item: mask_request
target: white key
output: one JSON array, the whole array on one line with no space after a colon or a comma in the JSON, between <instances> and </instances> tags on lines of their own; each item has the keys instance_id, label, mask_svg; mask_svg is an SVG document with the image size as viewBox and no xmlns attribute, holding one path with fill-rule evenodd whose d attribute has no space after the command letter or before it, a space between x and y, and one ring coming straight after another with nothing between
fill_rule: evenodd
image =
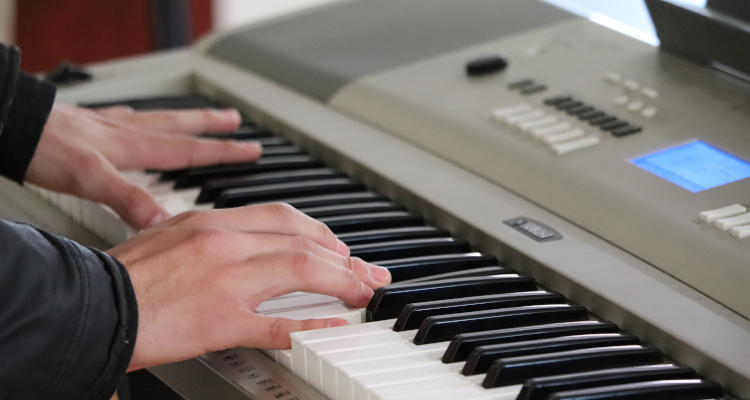
<instances>
[{"instance_id":1,"label":"white key","mask_svg":"<svg viewBox=\"0 0 750 400\"><path fill-rule=\"evenodd\" d=\"M338 398L339 386L339 376L341 367L347 365L375 360L389 359L405 355L435 351L439 352L442 355L447 348L448 342L435 343L421 346L417 346L410 342L406 342L384 346L373 347L342 352L333 353L321 356L321 367L323 387L323 394L330 398ZM351 389L351 384L345 384L342 378L340 386Z\"/></svg>"},{"instance_id":2,"label":"white key","mask_svg":"<svg viewBox=\"0 0 750 400\"><path fill-rule=\"evenodd\" d=\"M405 395L410 395L416 398L430 398L425 396L430 393L435 394L435 392L458 388L468 389L475 388L481 388L481 384L487 374L467 376L459 374L437 376L431 379L424 380L385 386L371 390L369 393L370 399L379 399L395 397L401 397Z\"/></svg>"},{"instance_id":3,"label":"white key","mask_svg":"<svg viewBox=\"0 0 750 400\"><path fill-rule=\"evenodd\" d=\"M601 139L595 136L588 136L571 141L553 145L552 148L554 152L558 155L563 155L574 151L593 146L599 143Z\"/></svg>"},{"instance_id":4,"label":"white key","mask_svg":"<svg viewBox=\"0 0 750 400\"><path fill-rule=\"evenodd\" d=\"M732 228L750 224L750 213L747 213L728 218L724 218L716 220L714 224L716 228L720 230L725 231L732 229Z\"/></svg>"},{"instance_id":5,"label":"white key","mask_svg":"<svg viewBox=\"0 0 750 400\"><path fill-rule=\"evenodd\" d=\"M559 122L559 118L552 116L533 121L521 123L516 126L524 132L528 132L532 129L545 127Z\"/></svg>"},{"instance_id":6,"label":"white key","mask_svg":"<svg viewBox=\"0 0 750 400\"><path fill-rule=\"evenodd\" d=\"M492 111L492 117L497 120L502 120L504 117L525 112L532 110L533 106L527 103L522 103L503 108L499 108Z\"/></svg>"},{"instance_id":7,"label":"white key","mask_svg":"<svg viewBox=\"0 0 750 400\"><path fill-rule=\"evenodd\" d=\"M741 239L748 237L750 237L750 225L744 225L746 226L741 226L733 228L732 228L731 232L732 236L734 236Z\"/></svg>"},{"instance_id":8,"label":"white key","mask_svg":"<svg viewBox=\"0 0 750 400\"><path fill-rule=\"evenodd\" d=\"M345 353L337 357L321 357L321 364L324 370L322 375L324 394L328 393L332 399L346 398L353 393L353 385L352 378L357 376L398 369L405 369L420 365L436 365L441 364L441 359L448 346L449 342L436 343L422 346L418 346L410 342L405 342ZM327 380L332 380L336 385L328 384Z\"/></svg>"},{"instance_id":9,"label":"white key","mask_svg":"<svg viewBox=\"0 0 750 400\"><path fill-rule=\"evenodd\" d=\"M547 127L532 129L528 132L535 138L538 139L548 135L550 135L564 132L572 128L571 124L567 123L561 123Z\"/></svg>"},{"instance_id":10,"label":"white key","mask_svg":"<svg viewBox=\"0 0 750 400\"><path fill-rule=\"evenodd\" d=\"M359 400L368 398L368 393L373 390L386 386L420 381L442 376L450 376L459 374L465 363L456 363L454 364L436 364L427 366L417 365L415 368L394 370L352 377L353 387L352 397L341 396L339 400Z\"/></svg>"},{"instance_id":11,"label":"white key","mask_svg":"<svg viewBox=\"0 0 750 400\"><path fill-rule=\"evenodd\" d=\"M322 378L322 368L321 357L327 354L343 351L349 351L362 348L383 346L396 343L404 343L413 340L417 331L399 332L392 332L386 333L376 334L350 338L343 338L332 341L320 342L308 344L305 348L305 376L310 385L320 391L323 391Z\"/></svg>"},{"instance_id":12,"label":"white key","mask_svg":"<svg viewBox=\"0 0 750 400\"><path fill-rule=\"evenodd\" d=\"M543 139L546 143L551 144L559 143L579 138L585 136L585 131L582 129L574 129L572 130L552 135L548 135L543 137Z\"/></svg>"},{"instance_id":13,"label":"white key","mask_svg":"<svg viewBox=\"0 0 750 400\"><path fill-rule=\"evenodd\" d=\"M466 400L483 400L487 399L498 400L515 400L520 392L522 385L515 385L490 389L485 389L480 386L470 386L448 388L443 390L426 392L424 395L417 393L412 393L396 396L390 396L381 400L453 400L457 399Z\"/></svg>"},{"instance_id":14,"label":"white key","mask_svg":"<svg viewBox=\"0 0 750 400\"><path fill-rule=\"evenodd\" d=\"M292 350L276 350L277 363L288 371L292 372L294 367L292 356Z\"/></svg>"},{"instance_id":15,"label":"white key","mask_svg":"<svg viewBox=\"0 0 750 400\"><path fill-rule=\"evenodd\" d=\"M276 299L270 299L263 302L256 308L255 312L259 314L265 314L285 310L292 310L313 307L319 305L341 301L335 297L317 294L305 293L301 295L289 297L283 296Z\"/></svg>"},{"instance_id":16,"label":"white key","mask_svg":"<svg viewBox=\"0 0 750 400\"><path fill-rule=\"evenodd\" d=\"M699 213L699 220L706 223L714 223L716 220L720 219L733 217L747 212L747 208L740 204L734 204L729 206L717 209L711 210L703 211Z\"/></svg>"}]
</instances>

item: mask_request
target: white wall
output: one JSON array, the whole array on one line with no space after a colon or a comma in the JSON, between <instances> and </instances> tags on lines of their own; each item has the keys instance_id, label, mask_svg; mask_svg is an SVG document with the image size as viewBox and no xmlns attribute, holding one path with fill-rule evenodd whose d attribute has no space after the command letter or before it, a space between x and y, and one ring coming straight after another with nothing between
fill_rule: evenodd
<instances>
[{"instance_id":1,"label":"white wall","mask_svg":"<svg viewBox=\"0 0 750 400\"><path fill-rule=\"evenodd\" d=\"M214 26L216 30L223 30L232 28L247 23L253 22L287 13L322 4L330 3L339 0L214 0Z\"/></svg>"},{"instance_id":2,"label":"white wall","mask_svg":"<svg viewBox=\"0 0 750 400\"><path fill-rule=\"evenodd\" d=\"M13 43L15 34L15 0L0 0L0 42L7 43Z\"/></svg>"}]
</instances>

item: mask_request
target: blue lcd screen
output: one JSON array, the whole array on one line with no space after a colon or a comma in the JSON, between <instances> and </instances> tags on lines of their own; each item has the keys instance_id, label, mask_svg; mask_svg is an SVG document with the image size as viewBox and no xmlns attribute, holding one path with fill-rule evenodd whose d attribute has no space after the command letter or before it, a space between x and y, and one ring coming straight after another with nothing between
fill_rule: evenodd
<instances>
[{"instance_id":1,"label":"blue lcd screen","mask_svg":"<svg viewBox=\"0 0 750 400\"><path fill-rule=\"evenodd\" d=\"M750 177L750 163L728 154L701 141L696 140L685 144L663 150L630 160L635 165L684 188L694 193L709 189Z\"/></svg>"}]
</instances>

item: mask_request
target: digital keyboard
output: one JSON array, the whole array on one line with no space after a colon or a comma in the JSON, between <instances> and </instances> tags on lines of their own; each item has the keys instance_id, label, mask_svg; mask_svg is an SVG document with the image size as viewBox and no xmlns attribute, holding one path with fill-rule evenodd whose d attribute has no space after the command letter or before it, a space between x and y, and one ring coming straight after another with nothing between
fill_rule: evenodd
<instances>
[{"instance_id":1,"label":"digital keyboard","mask_svg":"<svg viewBox=\"0 0 750 400\"><path fill-rule=\"evenodd\" d=\"M264 154L257 162L166 171L129 171L124 175L150 191L170 213L282 201L327 224L355 255L390 269L395 283L377 291L367 309L356 309L328 296L296 292L261 303L258 313L290 318L341 317L351 325L292 334L292 350L230 349L151 370L186 398L321 399L704 399L750 395L750 298L743 287L750 279L746 230L748 180L741 177L750 149L743 131L749 117L741 106L747 93L741 84L541 2L382 0L372 2L350 1L212 38L193 49L93 66L94 82L59 90L59 100L91 106L126 104L137 109L233 106L246 117L240 129L227 137L264 143ZM134 234L106 207L31 188L113 246ZM447 14L453 23L473 26L460 34L440 29ZM729 176L713 188L700 171ZM397 23L398 17L414 22L409 28ZM393 42L398 35L407 35L412 41ZM370 52L356 52L370 40Z\"/></svg>"}]
</instances>

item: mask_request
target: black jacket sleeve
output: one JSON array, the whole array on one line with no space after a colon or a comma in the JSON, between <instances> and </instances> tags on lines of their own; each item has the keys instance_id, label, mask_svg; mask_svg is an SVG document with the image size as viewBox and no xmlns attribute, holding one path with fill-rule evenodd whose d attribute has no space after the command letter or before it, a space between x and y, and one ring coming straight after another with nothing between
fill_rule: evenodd
<instances>
[{"instance_id":1,"label":"black jacket sleeve","mask_svg":"<svg viewBox=\"0 0 750 400\"><path fill-rule=\"evenodd\" d=\"M55 87L48 83L41 81L19 69L20 59L20 51L15 47L8 47L0 44L0 174L9 178L21 184L33 156L55 98Z\"/></svg>"},{"instance_id":2,"label":"black jacket sleeve","mask_svg":"<svg viewBox=\"0 0 750 400\"><path fill-rule=\"evenodd\" d=\"M110 399L129 365L135 342L138 318L135 295L126 270L117 260L98 250L84 247L64 238L39 231L27 225L10 223L0 220L0 399Z\"/></svg>"},{"instance_id":3,"label":"black jacket sleeve","mask_svg":"<svg viewBox=\"0 0 750 400\"><path fill-rule=\"evenodd\" d=\"M27 225L10 223L0 219L0 399L108 399L113 395L129 364L134 348L138 319L135 295L126 270L117 260L100 251L83 247L69 240L39 231ZM33 155L54 101L55 88L19 71L19 49L0 45L0 174L21 183Z\"/></svg>"}]
</instances>

